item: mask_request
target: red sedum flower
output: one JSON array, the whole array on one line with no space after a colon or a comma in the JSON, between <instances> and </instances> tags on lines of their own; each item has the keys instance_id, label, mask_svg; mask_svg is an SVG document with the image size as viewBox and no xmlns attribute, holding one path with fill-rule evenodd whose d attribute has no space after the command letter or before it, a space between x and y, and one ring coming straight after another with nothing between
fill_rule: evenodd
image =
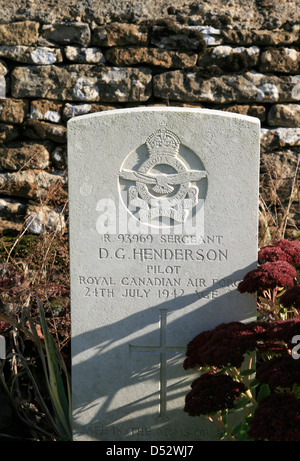
<instances>
[{"instance_id":1,"label":"red sedum flower","mask_svg":"<svg viewBox=\"0 0 300 461\"><path fill-rule=\"evenodd\" d=\"M265 263L266 262L270 262L279 261L279 260L288 262L293 265L300 264L300 241L291 241L284 239L282 239L275 243L276 244L266 246L261 249L258 254L258 258L259 264Z\"/></svg>"},{"instance_id":2,"label":"red sedum flower","mask_svg":"<svg viewBox=\"0 0 300 461\"><path fill-rule=\"evenodd\" d=\"M280 320L274 323L271 323L268 334L271 341L272 339L285 341L286 343L290 343L292 339L295 335L300 335L300 318L293 318L295 319L284 320Z\"/></svg>"},{"instance_id":3,"label":"red sedum flower","mask_svg":"<svg viewBox=\"0 0 300 461\"><path fill-rule=\"evenodd\" d=\"M268 262L285 261L289 262L288 259L287 255L281 248L273 246L267 246L262 248L261 248L259 252L258 253L258 263L261 264Z\"/></svg>"},{"instance_id":4,"label":"red sedum flower","mask_svg":"<svg viewBox=\"0 0 300 461\"><path fill-rule=\"evenodd\" d=\"M291 264L297 265L300 264L300 241L291 241L284 239L282 239L274 244L274 246L281 249L287 256L287 261Z\"/></svg>"},{"instance_id":5,"label":"red sedum flower","mask_svg":"<svg viewBox=\"0 0 300 461\"><path fill-rule=\"evenodd\" d=\"M272 393L260 401L254 414L250 421L248 435L254 440L261 441L300 441L300 400L296 398L294 394L288 393Z\"/></svg>"},{"instance_id":6,"label":"red sedum flower","mask_svg":"<svg viewBox=\"0 0 300 461\"><path fill-rule=\"evenodd\" d=\"M280 287L294 286L294 280L297 276L297 272L295 268L289 263L285 261L277 261L275 262L268 262L263 264L257 268L247 273L243 280L239 283L238 287L238 291L242 293L248 292L249 293L254 293L264 289Z\"/></svg>"},{"instance_id":7,"label":"red sedum flower","mask_svg":"<svg viewBox=\"0 0 300 461\"><path fill-rule=\"evenodd\" d=\"M293 359L291 355L285 353L284 355L267 360L259 365L256 371L256 377L259 382L263 384L268 384L273 391L277 387L293 389L292 388L295 383L300 383L300 361Z\"/></svg>"},{"instance_id":8,"label":"red sedum flower","mask_svg":"<svg viewBox=\"0 0 300 461\"><path fill-rule=\"evenodd\" d=\"M269 324L264 322L253 322L246 324L239 322L231 322L218 325L212 330L203 332L196 336L187 346L186 358L183 365L185 369L209 365L219 367L230 365L240 367L244 360L244 354L248 351L254 350L258 341L266 337L269 328Z\"/></svg>"},{"instance_id":9,"label":"red sedum flower","mask_svg":"<svg viewBox=\"0 0 300 461\"><path fill-rule=\"evenodd\" d=\"M233 408L235 399L240 396L240 394L246 391L244 384L234 381L230 376L223 374L206 373L202 375L194 381L191 386L192 390L186 395L184 411L188 413L191 416L197 416L209 414L229 408Z\"/></svg>"},{"instance_id":10,"label":"red sedum flower","mask_svg":"<svg viewBox=\"0 0 300 461\"><path fill-rule=\"evenodd\" d=\"M285 307L295 307L296 309L300 309L300 285L297 285L287 290L280 298L280 303Z\"/></svg>"},{"instance_id":11,"label":"red sedum flower","mask_svg":"<svg viewBox=\"0 0 300 461\"><path fill-rule=\"evenodd\" d=\"M257 344L257 349L256 347L257 352L261 355L269 354L274 355L280 355L284 354L288 352L288 348L287 345L281 342L274 339L275 340L268 340Z\"/></svg>"}]
</instances>

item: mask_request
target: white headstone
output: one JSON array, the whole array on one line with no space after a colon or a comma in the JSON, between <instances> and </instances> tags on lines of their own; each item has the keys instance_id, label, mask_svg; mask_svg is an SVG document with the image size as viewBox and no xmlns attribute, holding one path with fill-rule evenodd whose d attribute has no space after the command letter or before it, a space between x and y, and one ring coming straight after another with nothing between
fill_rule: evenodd
<instances>
[{"instance_id":1,"label":"white headstone","mask_svg":"<svg viewBox=\"0 0 300 461\"><path fill-rule=\"evenodd\" d=\"M215 440L217 430L203 418L193 418L184 413L184 400L196 375L183 369L186 345L199 333L223 322L254 320L257 309L252 297L237 293L237 284L247 272L256 266L257 255L259 162L259 119L217 111L197 109L148 107L115 110L78 117L68 121L71 283L72 367L74 440L130 441Z\"/></svg>"}]
</instances>

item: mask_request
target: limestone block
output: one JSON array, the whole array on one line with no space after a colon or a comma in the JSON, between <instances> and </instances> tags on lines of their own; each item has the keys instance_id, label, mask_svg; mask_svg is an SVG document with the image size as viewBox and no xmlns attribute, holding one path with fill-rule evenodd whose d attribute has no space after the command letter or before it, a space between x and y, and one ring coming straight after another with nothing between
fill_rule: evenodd
<instances>
[{"instance_id":1,"label":"limestone block","mask_svg":"<svg viewBox=\"0 0 300 461\"><path fill-rule=\"evenodd\" d=\"M153 26L151 36L151 44L164 49L174 49L182 51L189 51L191 50L199 52L203 52L206 47L206 43L203 36L202 32L197 27L189 26L182 26L170 21L166 21L164 25L157 25Z\"/></svg>"},{"instance_id":2,"label":"limestone block","mask_svg":"<svg viewBox=\"0 0 300 461\"><path fill-rule=\"evenodd\" d=\"M201 32L204 40L207 46L215 46L219 45L223 43L223 38L220 29L216 29L215 27L202 25L201 26L197 25L192 25L188 26L185 27L187 27L191 30L197 30Z\"/></svg>"},{"instance_id":3,"label":"limestone block","mask_svg":"<svg viewBox=\"0 0 300 461\"><path fill-rule=\"evenodd\" d=\"M245 46L256 45L260 46L281 45L285 45L295 43L299 40L299 31L295 30L291 32L282 29L278 30L274 30L273 29L271 33L270 30L240 29L232 29L222 33L224 34L224 42L237 45L237 44Z\"/></svg>"},{"instance_id":4,"label":"limestone block","mask_svg":"<svg viewBox=\"0 0 300 461\"><path fill-rule=\"evenodd\" d=\"M0 61L0 76L6 76L8 73L9 72L7 67L3 61Z\"/></svg>"},{"instance_id":5,"label":"limestone block","mask_svg":"<svg viewBox=\"0 0 300 461\"><path fill-rule=\"evenodd\" d=\"M148 40L148 33L146 29L140 26L133 24L119 23L112 23L105 26L97 27L93 31L92 38L92 42L94 45L105 46L112 46L137 45L146 44Z\"/></svg>"},{"instance_id":6,"label":"limestone block","mask_svg":"<svg viewBox=\"0 0 300 461\"><path fill-rule=\"evenodd\" d=\"M32 168L33 169L46 169L49 165L49 159L50 155L46 145L35 143L15 143L15 145L11 145L8 147L0 147L0 165L3 170L16 171L21 168L26 169Z\"/></svg>"},{"instance_id":7,"label":"limestone block","mask_svg":"<svg viewBox=\"0 0 300 461\"><path fill-rule=\"evenodd\" d=\"M66 142L67 130L65 126L61 125L44 122L37 120L31 119L27 119L25 126L25 132L26 136L32 139L50 140L57 142L62 143Z\"/></svg>"},{"instance_id":8,"label":"limestone block","mask_svg":"<svg viewBox=\"0 0 300 461\"><path fill-rule=\"evenodd\" d=\"M166 68L188 68L196 65L198 55L195 53L188 53L170 50L166 50L154 48L140 47L123 48L117 47L113 47L107 51L105 55L108 61L117 66L134 66L140 64Z\"/></svg>"},{"instance_id":9,"label":"limestone block","mask_svg":"<svg viewBox=\"0 0 300 461\"><path fill-rule=\"evenodd\" d=\"M273 48L264 51L261 55L259 70L262 72L273 72L292 73L296 73L300 71L300 52L293 48L285 48L287 47L275 49Z\"/></svg>"},{"instance_id":10,"label":"limestone block","mask_svg":"<svg viewBox=\"0 0 300 461\"><path fill-rule=\"evenodd\" d=\"M231 105L227 107L226 107L222 109L228 112L238 113L240 114L254 117L259 118L261 122L263 122L267 119L266 113L266 109L264 106L258 105L248 105L244 104L242 105L237 104L235 105Z\"/></svg>"},{"instance_id":11,"label":"limestone block","mask_svg":"<svg viewBox=\"0 0 300 461\"><path fill-rule=\"evenodd\" d=\"M270 109L268 115L268 124L272 126L287 127L300 127L300 104L274 104Z\"/></svg>"},{"instance_id":12,"label":"limestone block","mask_svg":"<svg viewBox=\"0 0 300 461\"><path fill-rule=\"evenodd\" d=\"M159 98L189 102L235 103L264 102L288 102L293 101L296 97L300 99L300 95L296 95L294 90L295 86L295 82L292 76L283 76L266 75L252 71L241 74L224 75L210 78L212 79L203 79L200 71L192 72L179 70L175 70L154 76L154 95Z\"/></svg>"},{"instance_id":13,"label":"limestone block","mask_svg":"<svg viewBox=\"0 0 300 461\"><path fill-rule=\"evenodd\" d=\"M18 45L2 45L0 48L0 57L20 62L29 64L44 65L50 64L59 63L63 61L61 50L57 48L43 47L38 47Z\"/></svg>"},{"instance_id":14,"label":"limestone block","mask_svg":"<svg viewBox=\"0 0 300 461\"><path fill-rule=\"evenodd\" d=\"M24 226L24 219L23 215L20 219L20 217L12 216L9 217L7 216L3 217L0 217L0 230L4 232L8 232L13 231L21 232L23 230Z\"/></svg>"},{"instance_id":15,"label":"limestone block","mask_svg":"<svg viewBox=\"0 0 300 461\"><path fill-rule=\"evenodd\" d=\"M63 105L54 101L44 100L37 100L31 102L30 111L29 117L33 119L40 120L57 123L61 122L61 113Z\"/></svg>"},{"instance_id":16,"label":"limestone block","mask_svg":"<svg viewBox=\"0 0 300 461\"><path fill-rule=\"evenodd\" d=\"M54 149L51 153L51 158L52 162L57 169L66 169L67 167L67 147L68 146L64 145L63 146L59 146Z\"/></svg>"},{"instance_id":17,"label":"limestone block","mask_svg":"<svg viewBox=\"0 0 300 461\"><path fill-rule=\"evenodd\" d=\"M271 129L261 128L261 138L260 140L262 149L270 151L273 149L289 148L294 147L300 147L300 128L292 128L278 127L280 128Z\"/></svg>"},{"instance_id":18,"label":"limestone block","mask_svg":"<svg viewBox=\"0 0 300 461\"><path fill-rule=\"evenodd\" d=\"M89 44L91 35L89 26L85 23L79 23L71 22L69 23L59 23L49 24L43 25L42 30L42 38L48 40L46 41L67 45L71 43L80 45L85 46Z\"/></svg>"},{"instance_id":19,"label":"limestone block","mask_svg":"<svg viewBox=\"0 0 300 461\"><path fill-rule=\"evenodd\" d=\"M18 138L19 136L19 130L17 126L9 124L0 123L0 144L9 142L14 140Z\"/></svg>"},{"instance_id":20,"label":"limestone block","mask_svg":"<svg viewBox=\"0 0 300 461\"><path fill-rule=\"evenodd\" d=\"M248 47L234 47L227 45L222 45L210 48L209 48L207 53L204 55L200 55L197 65L201 67L205 67L209 66L216 65L222 69L232 72L244 71L252 68L256 66L259 60L260 52L260 48L256 46Z\"/></svg>"},{"instance_id":21,"label":"limestone block","mask_svg":"<svg viewBox=\"0 0 300 461\"><path fill-rule=\"evenodd\" d=\"M39 35L39 23L32 21L23 21L19 22L14 22L0 25L0 44L7 45L33 45L37 43Z\"/></svg>"},{"instance_id":22,"label":"limestone block","mask_svg":"<svg viewBox=\"0 0 300 461\"><path fill-rule=\"evenodd\" d=\"M32 66L16 67L12 73L12 93L15 98L30 97L87 102L96 101L106 102L145 101L149 99L152 91L151 80L152 82L152 75L150 70L145 68L134 68L104 67L95 65L75 64L64 67L52 66Z\"/></svg>"},{"instance_id":23,"label":"limestone block","mask_svg":"<svg viewBox=\"0 0 300 461\"><path fill-rule=\"evenodd\" d=\"M6 217L14 215L16 216L20 215L24 215L25 213L26 206L24 201L22 201L7 197L1 197L0 200L0 215L1 217L5 216Z\"/></svg>"},{"instance_id":24,"label":"limestone block","mask_svg":"<svg viewBox=\"0 0 300 461\"><path fill-rule=\"evenodd\" d=\"M62 210L55 209L45 206L32 205L27 208L27 214L26 225L31 233L36 234L41 234L48 231L54 231L61 232L65 227L65 219L61 211Z\"/></svg>"},{"instance_id":25,"label":"limestone block","mask_svg":"<svg viewBox=\"0 0 300 461\"><path fill-rule=\"evenodd\" d=\"M0 193L4 195L34 199L45 199L51 186L58 184L62 185L66 184L66 179L64 175L60 173L49 173L45 171L31 170L23 170L16 172L11 172L0 173Z\"/></svg>"},{"instance_id":26,"label":"limestone block","mask_svg":"<svg viewBox=\"0 0 300 461\"><path fill-rule=\"evenodd\" d=\"M82 103L83 104L77 103L66 103L63 110L63 117L65 120L69 120L70 118L90 113L99 112L107 110L113 110L116 108L113 106L94 103L88 104L87 102L86 104Z\"/></svg>"},{"instance_id":27,"label":"limestone block","mask_svg":"<svg viewBox=\"0 0 300 461\"><path fill-rule=\"evenodd\" d=\"M0 227L1 231L11 231L11 230L20 232L24 225L24 216L26 212L26 202L24 201L9 197L0 197Z\"/></svg>"},{"instance_id":28,"label":"limestone block","mask_svg":"<svg viewBox=\"0 0 300 461\"><path fill-rule=\"evenodd\" d=\"M67 59L72 62L79 63L87 63L95 64L100 63L104 64L106 61L104 56L102 52L99 48L95 47L86 47L66 46L65 49L65 54Z\"/></svg>"},{"instance_id":29,"label":"limestone block","mask_svg":"<svg viewBox=\"0 0 300 461\"><path fill-rule=\"evenodd\" d=\"M8 98L0 99L0 121L7 123L15 123L19 124L23 122L28 112L28 103L24 100Z\"/></svg>"}]
</instances>

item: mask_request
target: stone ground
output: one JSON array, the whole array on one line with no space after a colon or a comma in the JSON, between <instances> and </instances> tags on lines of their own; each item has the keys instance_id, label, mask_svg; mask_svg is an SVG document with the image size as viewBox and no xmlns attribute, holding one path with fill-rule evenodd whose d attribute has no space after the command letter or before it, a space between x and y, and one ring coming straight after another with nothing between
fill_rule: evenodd
<instances>
[{"instance_id":1,"label":"stone ground","mask_svg":"<svg viewBox=\"0 0 300 461\"><path fill-rule=\"evenodd\" d=\"M188 14L201 14L205 20L210 15L218 16L224 14L231 18L232 22L240 26L251 28L267 27L271 29L288 23L292 20L294 24L300 16L298 0L276 0L257 0L250 2L246 0L206 0L202 1L186 0L175 0L171 2L164 0L151 0L146 2L142 0L131 0L126 2L117 0L80 0L62 0L58 2L54 0L18 0L9 2L0 0L1 12L1 22L19 21L28 19L49 22L63 21L67 20L86 21L94 20L96 24L103 24L108 19L138 21L144 19L151 19L165 16L169 13Z\"/></svg>"}]
</instances>

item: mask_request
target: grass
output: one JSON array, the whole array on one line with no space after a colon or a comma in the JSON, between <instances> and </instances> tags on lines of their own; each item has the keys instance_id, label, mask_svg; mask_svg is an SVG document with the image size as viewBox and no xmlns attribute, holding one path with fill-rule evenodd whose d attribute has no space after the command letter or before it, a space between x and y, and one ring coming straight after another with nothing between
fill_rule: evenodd
<instances>
[{"instance_id":1,"label":"grass","mask_svg":"<svg viewBox=\"0 0 300 461\"><path fill-rule=\"evenodd\" d=\"M8 356L6 360L0 360L0 382L3 390L10 398L17 420L22 422L20 438L24 437L28 440L71 440L70 388L70 305L68 233L54 230L40 235L29 235L25 222L22 232L12 235L2 235L0 242L0 334L6 338ZM4 428L2 436L9 439L11 431ZM27 437L22 434L22 426ZM66 205L61 209L66 209Z\"/></svg>"},{"instance_id":2,"label":"grass","mask_svg":"<svg viewBox=\"0 0 300 461\"><path fill-rule=\"evenodd\" d=\"M262 154L261 171L260 197L259 202L259 247L269 244L278 240L286 238L292 240L300 238L300 230L299 226L300 218L300 188L299 186L300 174L299 156L286 174L283 168L280 172L271 154Z\"/></svg>"}]
</instances>

